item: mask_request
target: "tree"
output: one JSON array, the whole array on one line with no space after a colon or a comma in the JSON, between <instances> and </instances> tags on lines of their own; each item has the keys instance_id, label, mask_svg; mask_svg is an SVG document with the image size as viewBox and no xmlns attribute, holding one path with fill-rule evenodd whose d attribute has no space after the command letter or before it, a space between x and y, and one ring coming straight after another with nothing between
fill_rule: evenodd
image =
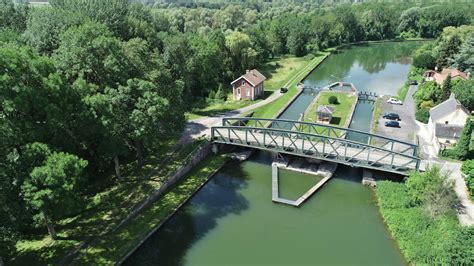
<instances>
[{"instance_id":1,"label":"tree","mask_svg":"<svg viewBox=\"0 0 474 266\"><path fill-rule=\"evenodd\" d=\"M463 162L461 169L462 173L465 175L464 179L465 178L466 185L472 198L474 198L474 160L467 160Z\"/></svg>"},{"instance_id":2,"label":"tree","mask_svg":"<svg viewBox=\"0 0 474 266\"><path fill-rule=\"evenodd\" d=\"M124 52L122 43L110 33L104 25L91 22L76 27L72 27L62 34L60 46L52 56L60 73L64 75L71 83L79 77L83 78L89 83L97 84L102 89L106 86L116 86L116 84L123 84L128 78L128 73L130 69L129 63Z\"/></svg>"},{"instance_id":3,"label":"tree","mask_svg":"<svg viewBox=\"0 0 474 266\"><path fill-rule=\"evenodd\" d=\"M25 29L27 15L29 10L27 5L23 4L17 4L16 6L12 0L0 0L0 28L4 29L9 28L21 32Z\"/></svg>"},{"instance_id":4,"label":"tree","mask_svg":"<svg viewBox=\"0 0 474 266\"><path fill-rule=\"evenodd\" d=\"M129 5L128 0L51 0L50 3L54 9L59 9L71 12L76 12L84 15L96 22L105 24L108 30L109 30L118 36L127 36L126 23Z\"/></svg>"},{"instance_id":5,"label":"tree","mask_svg":"<svg viewBox=\"0 0 474 266\"><path fill-rule=\"evenodd\" d=\"M409 175L406 184L413 203L417 205L422 205L429 216L433 218L437 218L454 209L455 206L459 201L454 191L454 184L446 177L450 174L447 172L442 172L439 167L432 167L427 169L424 173L416 172Z\"/></svg>"},{"instance_id":6,"label":"tree","mask_svg":"<svg viewBox=\"0 0 474 266\"><path fill-rule=\"evenodd\" d=\"M439 47L439 54L437 64L438 68L441 69L445 67L450 65L449 62L453 58L455 54L457 54L460 48L461 43L461 39L458 35L454 35L451 37L446 41L441 43Z\"/></svg>"},{"instance_id":7,"label":"tree","mask_svg":"<svg viewBox=\"0 0 474 266\"><path fill-rule=\"evenodd\" d=\"M452 91L456 96L456 97L464 107L466 107L468 110L473 111L474 109L474 81L472 78L468 80L459 80L455 82L453 86Z\"/></svg>"},{"instance_id":8,"label":"tree","mask_svg":"<svg viewBox=\"0 0 474 266\"><path fill-rule=\"evenodd\" d=\"M474 33L472 33L461 46L458 53L454 56L454 66L462 71L469 72L470 72L474 71Z\"/></svg>"},{"instance_id":9,"label":"tree","mask_svg":"<svg viewBox=\"0 0 474 266\"><path fill-rule=\"evenodd\" d=\"M362 27L368 40L380 40L394 37L394 29L393 25L394 21L393 12L387 8L380 6L376 6L375 8L365 11L362 17Z\"/></svg>"},{"instance_id":10,"label":"tree","mask_svg":"<svg viewBox=\"0 0 474 266\"><path fill-rule=\"evenodd\" d=\"M397 29L399 33L403 33L404 32L409 33L410 37L414 37L418 36L419 32L419 21L421 14L421 8L419 7L412 7L403 11L401 14L399 19L399 23Z\"/></svg>"},{"instance_id":11,"label":"tree","mask_svg":"<svg viewBox=\"0 0 474 266\"><path fill-rule=\"evenodd\" d=\"M307 35L304 29L303 25L298 25L290 33L287 40L287 48L290 53L296 56L302 56L306 54L306 51Z\"/></svg>"},{"instance_id":12,"label":"tree","mask_svg":"<svg viewBox=\"0 0 474 266\"><path fill-rule=\"evenodd\" d=\"M436 65L436 58L432 55L431 51L425 50L416 53L413 59L413 66L418 67L416 68L430 69L434 69Z\"/></svg>"},{"instance_id":13,"label":"tree","mask_svg":"<svg viewBox=\"0 0 474 266\"><path fill-rule=\"evenodd\" d=\"M53 51L59 47L60 39L60 35L69 28L73 26L77 26L89 19L79 13L70 11L50 8L34 8L29 14L25 33L25 37L29 45L37 49L40 53L50 55Z\"/></svg>"},{"instance_id":14,"label":"tree","mask_svg":"<svg viewBox=\"0 0 474 266\"><path fill-rule=\"evenodd\" d=\"M335 96L333 95L328 98L328 103L331 104L338 104L338 98Z\"/></svg>"},{"instance_id":15,"label":"tree","mask_svg":"<svg viewBox=\"0 0 474 266\"><path fill-rule=\"evenodd\" d=\"M22 193L25 200L35 213L35 220L38 225L42 223L46 226L50 235L54 240L57 236L54 224L57 218L78 206L79 198L79 193L78 189L81 183L83 170L87 165L87 161L81 159L73 155L61 152L53 152L47 158L42 166L35 167L28 178L22 186Z\"/></svg>"},{"instance_id":16,"label":"tree","mask_svg":"<svg viewBox=\"0 0 474 266\"><path fill-rule=\"evenodd\" d=\"M442 102L448 99L451 93L452 87L452 83L451 77L450 73L444 81L440 89L436 92L437 96L436 96L438 103Z\"/></svg>"},{"instance_id":17,"label":"tree","mask_svg":"<svg viewBox=\"0 0 474 266\"><path fill-rule=\"evenodd\" d=\"M250 37L246 34L237 31L233 31L225 37L225 44L230 53L232 60L233 70L237 73L241 73L255 65L255 60L257 55L255 50L253 49L250 41Z\"/></svg>"},{"instance_id":18,"label":"tree","mask_svg":"<svg viewBox=\"0 0 474 266\"><path fill-rule=\"evenodd\" d=\"M463 131L460 138L455 147L455 148L458 152L458 159L461 160L471 159L474 158L474 150L472 144L472 138L474 127L474 121L471 117L467 117L465 125Z\"/></svg>"}]
</instances>

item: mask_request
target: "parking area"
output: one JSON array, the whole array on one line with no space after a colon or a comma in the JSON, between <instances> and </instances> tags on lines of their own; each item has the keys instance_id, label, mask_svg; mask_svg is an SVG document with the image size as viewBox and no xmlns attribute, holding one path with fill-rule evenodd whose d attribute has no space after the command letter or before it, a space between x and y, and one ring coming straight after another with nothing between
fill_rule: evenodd
<instances>
[{"instance_id":1,"label":"parking area","mask_svg":"<svg viewBox=\"0 0 474 266\"><path fill-rule=\"evenodd\" d=\"M418 126L415 121L415 105L412 96L415 91L416 91L417 87L416 85L412 85L409 89L405 101L402 105L399 105L387 103L387 100L391 97L386 96L382 99L381 108L381 114L378 120L378 124L376 134L381 135L399 140L410 142L414 142L416 135L418 131ZM391 127L386 127L384 122L392 121L381 117L386 113L395 113L399 115L401 120L399 122L400 126L399 128Z\"/></svg>"}]
</instances>

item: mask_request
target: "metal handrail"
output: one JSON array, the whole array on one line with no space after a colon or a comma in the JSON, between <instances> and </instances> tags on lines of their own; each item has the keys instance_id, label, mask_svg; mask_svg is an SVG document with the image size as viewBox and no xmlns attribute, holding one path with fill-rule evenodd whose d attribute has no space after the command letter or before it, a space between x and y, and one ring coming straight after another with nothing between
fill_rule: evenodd
<instances>
[{"instance_id":1,"label":"metal handrail","mask_svg":"<svg viewBox=\"0 0 474 266\"><path fill-rule=\"evenodd\" d=\"M225 126L225 123L232 120L237 121L264 121L281 122L285 122L298 124L302 124L314 126L318 126L328 128L346 131L352 132L359 133L369 136L383 139L388 140L407 145L413 147L418 147L418 145L404 141L398 140L391 138L359 130L328 125L315 123L296 120L282 119L259 118L250 117L246 118L233 118L229 117L227 118L223 118L222 121L222 125Z\"/></svg>"}]
</instances>

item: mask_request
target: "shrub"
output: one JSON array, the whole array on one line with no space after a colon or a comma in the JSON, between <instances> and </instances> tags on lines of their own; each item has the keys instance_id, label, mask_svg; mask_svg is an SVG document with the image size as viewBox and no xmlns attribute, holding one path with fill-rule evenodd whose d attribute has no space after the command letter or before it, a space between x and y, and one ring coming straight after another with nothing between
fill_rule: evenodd
<instances>
[{"instance_id":1,"label":"shrub","mask_svg":"<svg viewBox=\"0 0 474 266\"><path fill-rule=\"evenodd\" d=\"M338 104L338 98L335 96L333 95L329 97L328 100L329 104Z\"/></svg>"},{"instance_id":2,"label":"shrub","mask_svg":"<svg viewBox=\"0 0 474 266\"><path fill-rule=\"evenodd\" d=\"M208 98L211 99L215 99L215 97L216 93L214 91L210 91L208 95Z\"/></svg>"},{"instance_id":3,"label":"shrub","mask_svg":"<svg viewBox=\"0 0 474 266\"><path fill-rule=\"evenodd\" d=\"M429 111L427 109L423 109L423 108L416 111L415 116L416 120L417 120L423 123L428 123L429 119Z\"/></svg>"},{"instance_id":4,"label":"shrub","mask_svg":"<svg viewBox=\"0 0 474 266\"><path fill-rule=\"evenodd\" d=\"M471 196L471 198L474 198L474 160L468 160L464 162L461 168L462 174L464 172L466 185Z\"/></svg>"}]
</instances>

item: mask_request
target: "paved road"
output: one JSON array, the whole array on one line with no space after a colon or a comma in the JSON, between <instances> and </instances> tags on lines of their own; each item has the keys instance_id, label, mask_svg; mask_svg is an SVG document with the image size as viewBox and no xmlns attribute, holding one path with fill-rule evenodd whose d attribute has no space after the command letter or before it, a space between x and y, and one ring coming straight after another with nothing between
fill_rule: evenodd
<instances>
[{"instance_id":1,"label":"paved road","mask_svg":"<svg viewBox=\"0 0 474 266\"><path fill-rule=\"evenodd\" d=\"M376 133L381 135L399 140L405 141L413 143L416 133L419 129L415 119L415 104L412 95L417 89L417 85L411 85L407 94L405 102L401 105L396 105L387 103L385 97L383 100L381 106L382 110L381 115L378 120L378 127ZM400 128L385 127L384 123L389 120L382 118L384 113L398 113L401 119L400 124Z\"/></svg>"},{"instance_id":2,"label":"paved road","mask_svg":"<svg viewBox=\"0 0 474 266\"><path fill-rule=\"evenodd\" d=\"M222 117L238 117L247 112L253 110L257 108L273 101L277 99L283 95L283 94L278 91L276 91L270 95L270 96L263 100L254 104L235 110L223 113L222 114L210 117L204 117L191 120L186 123L185 128L181 136L180 141L181 144L185 144L190 142L194 139L205 135L209 136L211 127L221 125Z\"/></svg>"}]
</instances>

